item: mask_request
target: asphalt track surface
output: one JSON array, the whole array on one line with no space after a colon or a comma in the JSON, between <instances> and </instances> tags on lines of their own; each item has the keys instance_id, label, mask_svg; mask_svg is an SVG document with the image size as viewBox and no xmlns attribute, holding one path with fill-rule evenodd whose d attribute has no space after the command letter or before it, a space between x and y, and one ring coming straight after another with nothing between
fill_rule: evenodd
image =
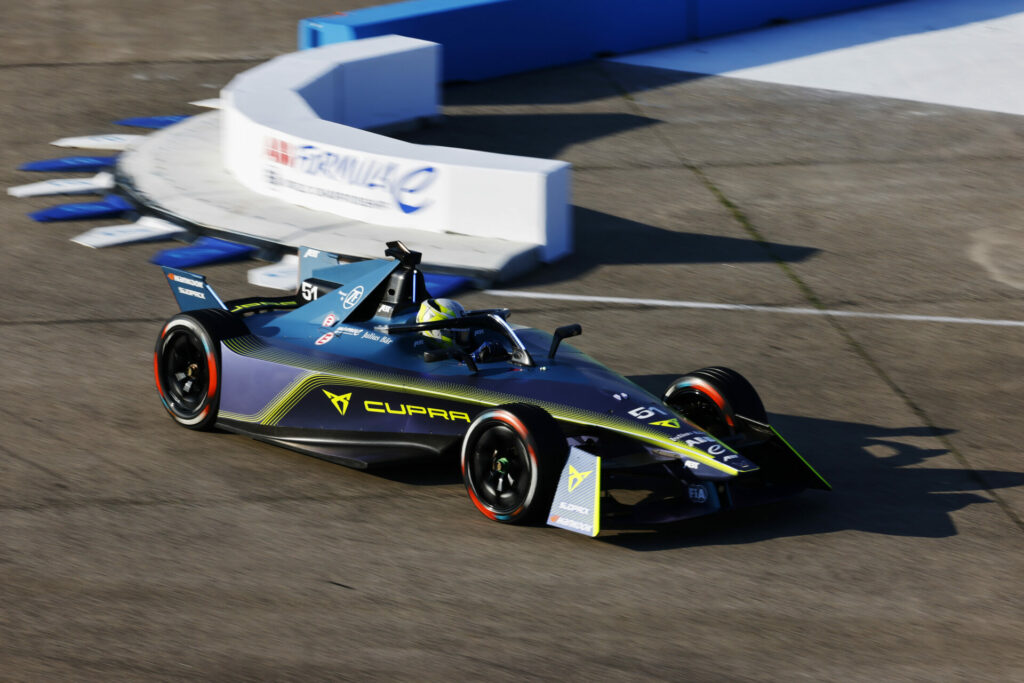
<instances>
[{"instance_id":1,"label":"asphalt track surface","mask_svg":"<svg viewBox=\"0 0 1024 683\"><path fill-rule=\"evenodd\" d=\"M734 366L758 385L772 419L836 487L757 511L659 528L617 530L593 540L550 528L505 527L487 521L470 506L453 464L384 475L365 474L228 434L193 433L175 426L161 408L151 380L151 351L160 323L177 309L144 244L92 252L67 241L91 224L35 224L23 215L56 201L0 199L0 680L482 679L487 680L1024 680L1024 465L1019 448L1024 399L1024 332L1018 327L548 300L506 300L479 292L462 298L468 306L513 305L519 322L545 327L582 322L581 349L655 389L682 371L713 364ZM526 291L1024 321L1024 120L1014 116L605 64L587 64L446 89L446 122L409 138L572 161L578 255L515 284ZM23 161L66 154L45 144L61 136L116 131L110 121L132 115L192 113L186 102L214 96L231 75L294 45L294 20L346 3L252 3L241 16L227 2L185 5L94 0L57 14L47 5L5 5L0 23L0 184L11 186L37 178L14 170ZM246 264L205 268L224 297L246 295Z\"/></svg>"}]
</instances>

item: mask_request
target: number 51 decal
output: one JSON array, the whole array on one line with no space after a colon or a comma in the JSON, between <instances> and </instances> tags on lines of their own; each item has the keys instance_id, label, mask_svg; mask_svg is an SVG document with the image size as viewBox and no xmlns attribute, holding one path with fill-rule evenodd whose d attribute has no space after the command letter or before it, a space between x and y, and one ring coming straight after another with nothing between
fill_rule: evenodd
<instances>
[{"instance_id":1,"label":"number 51 decal","mask_svg":"<svg viewBox=\"0 0 1024 683\"><path fill-rule=\"evenodd\" d=\"M628 414L640 420L646 420L657 415L655 414L667 415L666 412L654 406L650 406L648 407L637 407L629 411Z\"/></svg>"},{"instance_id":2,"label":"number 51 decal","mask_svg":"<svg viewBox=\"0 0 1024 683\"><path fill-rule=\"evenodd\" d=\"M628 411L628 414L640 420L647 420L659 414L665 416L669 414L653 405L648 407L638 407ZM675 418L670 418L659 421L648 423L654 426L660 426L676 428L680 428L679 421Z\"/></svg>"}]
</instances>

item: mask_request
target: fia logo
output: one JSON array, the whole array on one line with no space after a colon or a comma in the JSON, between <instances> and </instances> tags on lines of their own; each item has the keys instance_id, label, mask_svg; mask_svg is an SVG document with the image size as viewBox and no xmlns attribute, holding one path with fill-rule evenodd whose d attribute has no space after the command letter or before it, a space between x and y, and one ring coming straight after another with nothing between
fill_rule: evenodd
<instances>
[{"instance_id":1,"label":"fia logo","mask_svg":"<svg viewBox=\"0 0 1024 683\"><path fill-rule=\"evenodd\" d=\"M688 491L690 500L695 503L702 504L706 502L708 498L707 490L704 486L698 485L691 485Z\"/></svg>"},{"instance_id":2,"label":"fia logo","mask_svg":"<svg viewBox=\"0 0 1024 683\"><path fill-rule=\"evenodd\" d=\"M347 310L353 308L360 300L364 293L364 287L360 285L351 290L349 293L339 292L343 299L343 307Z\"/></svg>"}]
</instances>

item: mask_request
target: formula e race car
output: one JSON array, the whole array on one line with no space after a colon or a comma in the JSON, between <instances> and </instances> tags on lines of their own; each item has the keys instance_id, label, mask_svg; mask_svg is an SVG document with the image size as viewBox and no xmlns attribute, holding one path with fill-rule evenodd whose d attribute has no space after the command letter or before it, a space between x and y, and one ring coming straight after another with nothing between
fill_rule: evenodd
<instances>
[{"instance_id":1,"label":"formula e race car","mask_svg":"<svg viewBox=\"0 0 1024 683\"><path fill-rule=\"evenodd\" d=\"M723 367L696 370L671 382L660 399L561 341L581 333L580 325L565 325L551 334L510 324L508 309L475 310L425 318L420 312L440 306L427 292L418 254L398 242L389 242L383 259L340 263L336 255L308 248L299 250L298 289L293 296L222 301L203 276L164 266L163 271L182 311L161 328L154 355L155 380L164 406L177 423L192 429L219 427L360 469L415 458L459 457L468 497L484 516L505 523L540 522L594 536L605 519L625 518L642 523L672 521L775 500L807 488L830 489L829 485L769 424L759 396L742 375Z\"/></svg>"}]
</instances>

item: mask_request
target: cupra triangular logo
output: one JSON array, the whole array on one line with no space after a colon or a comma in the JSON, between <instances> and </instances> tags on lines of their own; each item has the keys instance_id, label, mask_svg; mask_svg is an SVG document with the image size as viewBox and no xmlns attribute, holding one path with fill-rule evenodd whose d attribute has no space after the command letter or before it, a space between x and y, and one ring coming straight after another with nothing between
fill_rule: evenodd
<instances>
[{"instance_id":1,"label":"cupra triangular logo","mask_svg":"<svg viewBox=\"0 0 1024 683\"><path fill-rule=\"evenodd\" d=\"M347 410L352 393L350 393L339 395L334 394L326 390L322 390L342 416L344 416Z\"/></svg>"},{"instance_id":2,"label":"cupra triangular logo","mask_svg":"<svg viewBox=\"0 0 1024 683\"><path fill-rule=\"evenodd\" d=\"M652 426L661 426L674 428L679 430L680 424L677 419L673 418L664 420L650 423Z\"/></svg>"},{"instance_id":3,"label":"cupra triangular logo","mask_svg":"<svg viewBox=\"0 0 1024 683\"><path fill-rule=\"evenodd\" d=\"M583 472L579 472L574 466L570 465L569 468L569 472L568 491L571 492L580 485L585 478L593 472L593 470Z\"/></svg>"}]
</instances>

